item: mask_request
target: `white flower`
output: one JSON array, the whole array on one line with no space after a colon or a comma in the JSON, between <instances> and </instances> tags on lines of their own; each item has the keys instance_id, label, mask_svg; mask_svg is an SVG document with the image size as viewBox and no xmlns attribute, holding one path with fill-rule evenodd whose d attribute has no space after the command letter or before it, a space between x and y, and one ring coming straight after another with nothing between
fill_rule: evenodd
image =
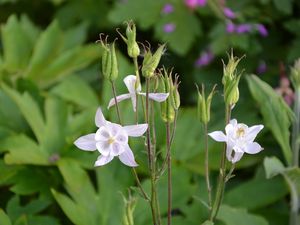
<instances>
[{"instance_id":1,"label":"white flower","mask_svg":"<svg viewBox=\"0 0 300 225\"><path fill-rule=\"evenodd\" d=\"M95 166L100 166L104 165L108 163L115 157L119 157L120 161L127 166L134 167L138 166L134 158L133 153L128 144L128 136L135 137L142 136L148 128L148 124L143 124L127 126L122 126L118 124L107 121L105 119L100 108L98 108L95 118L95 125L99 128L96 133L92 133L81 137L77 139L74 143L79 149L86 151L93 151L98 150L101 154L95 163Z\"/></svg>"},{"instance_id":2,"label":"white flower","mask_svg":"<svg viewBox=\"0 0 300 225\"><path fill-rule=\"evenodd\" d=\"M244 153L255 154L259 152L264 149L256 142L253 142L258 133L263 129L264 125L257 125L250 127L242 123L237 123L237 119L233 119L225 128L226 135L221 131L216 131L208 134L209 136L218 142L226 142L227 145L226 152L227 159L233 163L235 163L240 160ZM234 150L234 155L232 154Z\"/></svg>"},{"instance_id":3,"label":"white flower","mask_svg":"<svg viewBox=\"0 0 300 225\"><path fill-rule=\"evenodd\" d=\"M136 76L132 75L128 75L123 80L129 92L130 93L120 95L116 97L118 103L126 99L132 98L131 99L133 107L133 110L136 111L136 97L137 93L139 95L146 96L146 93L142 93L141 91L141 87L139 84L137 88L136 85ZM170 93L149 93L149 98L153 100L158 102L162 102L166 100L169 94ZM111 106L115 105L115 99L113 98L109 101L108 108L112 107Z\"/></svg>"}]
</instances>

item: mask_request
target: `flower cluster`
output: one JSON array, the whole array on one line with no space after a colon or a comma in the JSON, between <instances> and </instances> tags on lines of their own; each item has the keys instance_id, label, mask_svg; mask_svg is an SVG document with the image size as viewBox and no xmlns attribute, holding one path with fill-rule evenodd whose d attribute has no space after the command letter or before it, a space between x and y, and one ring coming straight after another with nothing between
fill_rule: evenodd
<instances>
[{"instance_id":1,"label":"flower cluster","mask_svg":"<svg viewBox=\"0 0 300 225\"><path fill-rule=\"evenodd\" d=\"M237 123L237 119L232 119L229 124L225 128L225 134L221 131L216 131L208 134L209 136L218 142L226 142L226 157L230 162L235 163L240 160L244 153L253 154L260 152L263 148L256 142L254 140L258 133L263 129L264 125L257 125L250 127L242 123Z\"/></svg>"}]
</instances>

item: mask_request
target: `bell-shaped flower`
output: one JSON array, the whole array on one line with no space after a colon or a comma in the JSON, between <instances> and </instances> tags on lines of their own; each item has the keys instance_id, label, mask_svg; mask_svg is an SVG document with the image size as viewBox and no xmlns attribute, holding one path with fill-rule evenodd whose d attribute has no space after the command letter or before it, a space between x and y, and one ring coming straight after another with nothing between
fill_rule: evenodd
<instances>
[{"instance_id":1,"label":"bell-shaped flower","mask_svg":"<svg viewBox=\"0 0 300 225\"><path fill-rule=\"evenodd\" d=\"M115 157L119 157L120 161L127 166L134 167L139 166L136 162L132 151L128 143L128 137L138 137L143 135L146 131L148 127L148 124L143 124L126 126L122 126L118 124L107 121L105 119L100 108L98 108L95 118L95 124L99 129L94 133L88 134L81 137L77 139L74 143L79 149L86 151L93 151L98 150L101 154L95 163L95 166L100 166L104 165L108 163Z\"/></svg>"},{"instance_id":2,"label":"bell-shaped flower","mask_svg":"<svg viewBox=\"0 0 300 225\"><path fill-rule=\"evenodd\" d=\"M230 162L235 163L240 160L244 153L253 154L260 152L263 148L256 142L254 140L258 133L263 129L264 125L257 125L250 127L242 123L237 123L237 119L233 119L225 128L226 135L221 131L216 131L209 134L209 136L218 142L226 142L227 147L226 150L226 157Z\"/></svg>"},{"instance_id":3,"label":"bell-shaped flower","mask_svg":"<svg viewBox=\"0 0 300 225\"><path fill-rule=\"evenodd\" d=\"M116 97L116 99L118 103L126 99L132 98L131 99L133 107L133 110L136 111L136 99L137 95L147 96L146 95L146 93L141 92L141 86L140 84L136 85L136 76L134 75L128 75L123 80L129 92L130 93L122 94ZM149 93L149 99L153 100L157 102L162 102L166 100L169 95L169 93ZM109 101L108 108L109 108L114 105L115 105L115 99L113 98Z\"/></svg>"}]
</instances>

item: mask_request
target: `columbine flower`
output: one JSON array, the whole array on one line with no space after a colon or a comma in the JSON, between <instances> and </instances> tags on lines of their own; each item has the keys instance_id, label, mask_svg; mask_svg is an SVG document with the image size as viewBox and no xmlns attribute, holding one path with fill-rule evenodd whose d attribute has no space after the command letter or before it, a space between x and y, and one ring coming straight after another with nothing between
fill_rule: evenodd
<instances>
[{"instance_id":1,"label":"columbine flower","mask_svg":"<svg viewBox=\"0 0 300 225\"><path fill-rule=\"evenodd\" d=\"M218 142L226 142L227 147L226 152L227 159L233 163L235 163L240 160L244 153L255 154L259 152L264 149L256 142L253 142L258 133L263 129L264 125L257 125L250 127L242 123L237 123L237 119L233 119L225 128L226 135L221 131L216 131L208 134L209 136Z\"/></svg>"},{"instance_id":2,"label":"columbine flower","mask_svg":"<svg viewBox=\"0 0 300 225\"><path fill-rule=\"evenodd\" d=\"M128 144L128 136L135 137L142 136L148 128L148 124L143 124L126 126L122 126L118 124L107 121L105 119L100 108L98 108L95 118L95 123L98 128L97 132L85 135L77 139L74 143L79 149L86 151L93 151L98 150L101 154L95 163L95 166L102 166L108 163L115 157L119 157L120 161L127 166L134 167L138 166L134 158L133 152Z\"/></svg>"},{"instance_id":3,"label":"columbine flower","mask_svg":"<svg viewBox=\"0 0 300 225\"><path fill-rule=\"evenodd\" d=\"M126 99L127 99L131 98L133 107L133 110L136 111L136 95L139 95L146 96L146 93L142 93L141 91L141 87L140 85L136 85L136 76L134 75L128 75L123 80L129 92L130 93L120 95L116 97L118 103ZM149 99L151 99L158 102L162 102L166 100L169 94L167 93L149 93ZM108 108L109 108L114 105L115 105L115 100L116 99L112 98L109 103Z\"/></svg>"}]
</instances>

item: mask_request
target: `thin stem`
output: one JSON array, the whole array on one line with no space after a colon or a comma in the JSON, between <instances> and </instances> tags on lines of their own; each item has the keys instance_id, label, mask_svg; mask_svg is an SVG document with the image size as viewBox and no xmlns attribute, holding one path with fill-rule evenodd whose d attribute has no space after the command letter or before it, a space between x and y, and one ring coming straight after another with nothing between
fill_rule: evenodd
<instances>
[{"instance_id":1,"label":"thin stem","mask_svg":"<svg viewBox=\"0 0 300 225\"><path fill-rule=\"evenodd\" d=\"M216 195L213 206L211 211L210 220L211 221L213 222L217 215L222 201L225 187L226 168L226 144L225 142L223 150L222 155L220 166L220 170L219 174L217 190ZM226 125L229 123L231 111L231 106L229 105L227 106L226 107L226 113L225 111L226 117Z\"/></svg>"},{"instance_id":2,"label":"thin stem","mask_svg":"<svg viewBox=\"0 0 300 225\"><path fill-rule=\"evenodd\" d=\"M166 224L171 225L172 201L172 182L171 165L171 155L170 150L171 152L170 140L171 142L170 135L170 124L168 121L166 124L166 134L167 150L168 168L168 223Z\"/></svg>"},{"instance_id":3,"label":"thin stem","mask_svg":"<svg viewBox=\"0 0 300 225\"><path fill-rule=\"evenodd\" d=\"M117 96L114 82L112 81L111 83L113 95L116 107L117 115L119 122L119 124L122 124L122 121L120 112L117 100L117 99L116 95Z\"/></svg>"},{"instance_id":4,"label":"thin stem","mask_svg":"<svg viewBox=\"0 0 300 225\"><path fill-rule=\"evenodd\" d=\"M209 167L209 160L208 143L208 127L206 122L204 125L204 134L205 152L205 176L207 189L208 195L208 201L209 211L211 211L212 205L211 188L210 184Z\"/></svg>"},{"instance_id":5,"label":"thin stem","mask_svg":"<svg viewBox=\"0 0 300 225\"><path fill-rule=\"evenodd\" d=\"M170 149L173 142L175 136L176 126L177 124L178 110L175 110L175 117L173 125L172 132L170 139ZM158 173L158 176L161 176L163 173L167 165L168 157L169 152L167 152L166 156Z\"/></svg>"},{"instance_id":6,"label":"thin stem","mask_svg":"<svg viewBox=\"0 0 300 225\"><path fill-rule=\"evenodd\" d=\"M291 180L290 178L285 175L284 176L285 179L289 185L291 196L290 204L291 204L290 214L290 218L289 225L299 225L298 211L299 207L299 200L298 196L297 189L294 184Z\"/></svg>"},{"instance_id":7,"label":"thin stem","mask_svg":"<svg viewBox=\"0 0 300 225\"><path fill-rule=\"evenodd\" d=\"M154 225L161 225L159 211L159 206L157 198L156 181L155 155L151 146L151 137L150 126L149 126L146 133L147 145L148 161L151 178L151 204L153 221ZM146 116L145 120L148 125L150 121L149 112L149 78L146 78Z\"/></svg>"},{"instance_id":8,"label":"thin stem","mask_svg":"<svg viewBox=\"0 0 300 225\"><path fill-rule=\"evenodd\" d=\"M300 90L298 89L296 89L295 94L294 109L295 119L293 124L292 137L292 142L293 160L293 166L299 167L299 135L300 117Z\"/></svg>"}]
</instances>

